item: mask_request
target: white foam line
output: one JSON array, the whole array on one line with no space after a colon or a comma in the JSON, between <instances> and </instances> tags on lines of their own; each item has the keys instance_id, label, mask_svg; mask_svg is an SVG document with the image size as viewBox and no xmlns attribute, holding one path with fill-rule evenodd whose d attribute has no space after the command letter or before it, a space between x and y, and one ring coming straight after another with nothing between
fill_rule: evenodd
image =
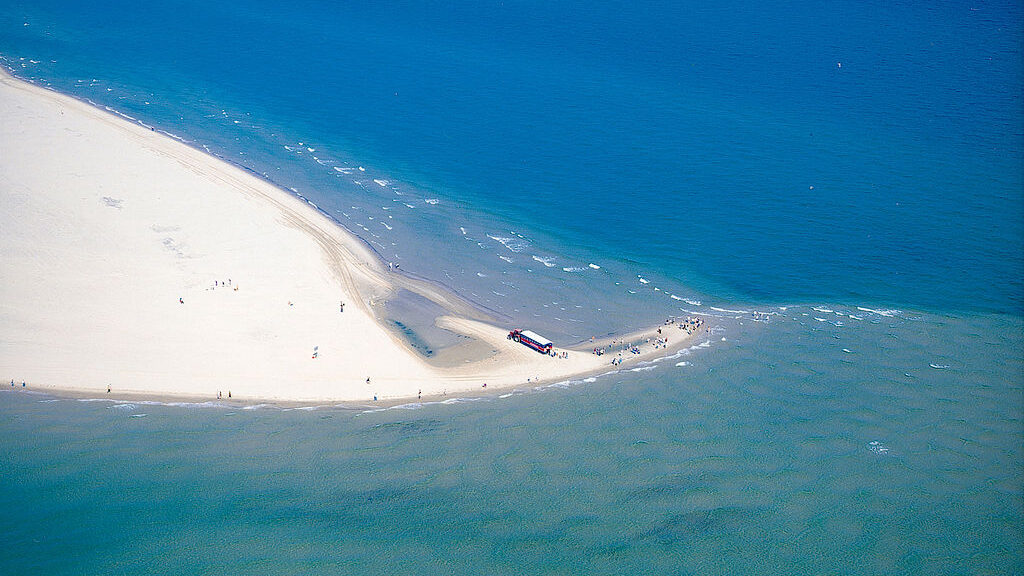
<instances>
[{"instance_id":1,"label":"white foam line","mask_svg":"<svg viewBox=\"0 0 1024 576\"><path fill-rule=\"evenodd\" d=\"M640 372L653 370L657 367L655 366L638 366L640 367L636 367L629 370L631 372Z\"/></svg>"},{"instance_id":2,"label":"white foam line","mask_svg":"<svg viewBox=\"0 0 1024 576\"><path fill-rule=\"evenodd\" d=\"M883 310L879 310L862 307L856 308L861 311L872 313L883 316L888 317L893 317L902 311L895 309Z\"/></svg>"},{"instance_id":3,"label":"white foam line","mask_svg":"<svg viewBox=\"0 0 1024 576\"><path fill-rule=\"evenodd\" d=\"M554 257L541 257L533 254L532 258L536 261L541 263L545 266L549 268L555 267L554 261Z\"/></svg>"},{"instance_id":4,"label":"white foam line","mask_svg":"<svg viewBox=\"0 0 1024 576\"><path fill-rule=\"evenodd\" d=\"M720 312L740 314L750 314L750 311L746 310L733 310L720 308L711 306L710 309Z\"/></svg>"}]
</instances>

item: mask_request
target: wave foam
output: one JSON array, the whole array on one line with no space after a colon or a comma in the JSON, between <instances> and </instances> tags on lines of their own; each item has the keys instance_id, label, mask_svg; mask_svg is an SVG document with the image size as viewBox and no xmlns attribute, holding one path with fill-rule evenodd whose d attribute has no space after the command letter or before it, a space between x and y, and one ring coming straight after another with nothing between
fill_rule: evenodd
<instances>
[{"instance_id":1,"label":"wave foam","mask_svg":"<svg viewBox=\"0 0 1024 576\"><path fill-rule=\"evenodd\" d=\"M890 452L890 449L881 443L877 441L873 441L868 444L868 449L873 452L880 455L884 455Z\"/></svg>"},{"instance_id":2,"label":"wave foam","mask_svg":"<svg viewBox=\"0 0 1024 576\"><path fill-rule=\"evenodd\" d=\"M551 268L556 266L554 263L554 257L544 257L533 255L532 259L543 264L547 267Z\"/></svg>"},{"instance_id":3,"label":"wave foam","mask_svg":"<svg viewBox=\"0 0 1024 576\"><path fill-rule=\"evenodd\" d=\"M530 246L529 242L524 239L516 237L504 237L488 234L487 237L500 243L513 253L521 253Z\"/></svg>"},{"instance_id":4,"label":"wave foam","mask_svg":"<svg viewBox=\"0 0 1024 576\"><path fill-rule=\"evenodd\" d=\"M890 309L882 310L872 309L864 307L858 307L858 310L871 313L886 317L893 317L901 313L901 311L896 309Z\"/></svg>"},{"instance_id":5,"label":"wave foam","mask_svg":"<svg viewBox=\"0 0 1024 576\"><path fill-rule=\"evenodd\" d=\"M750 314L750 311L746 310L734 310L721 308L711 306L710 309L715 311L727 313L746 314Z\"/></svg>"}]
</instances>

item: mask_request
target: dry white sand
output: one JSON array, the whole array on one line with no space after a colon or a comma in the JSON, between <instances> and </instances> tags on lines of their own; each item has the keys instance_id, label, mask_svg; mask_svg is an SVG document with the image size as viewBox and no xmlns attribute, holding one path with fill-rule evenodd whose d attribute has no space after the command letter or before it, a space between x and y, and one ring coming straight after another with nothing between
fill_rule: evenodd
<instances>
[{"instance_id":1,"label":"dry white sand","mask_svg":"<svg viewBox=\"0 0 1024 576\"><path fill-rule=\"evenodd\" d=\"M533 385L611 369L610 357L572 350L568 359L550 358L506 339L507 329L455 315L438 320L444 328L473 337L456 363L430 363L380 322L374 313L398 285L412 286L389 271L364 244L308 204L243 170L130 121L0 72L0 377L40 389L136 396L153 395L215 398L218 393L240 400L324 401L387 400L480 390ZM670 349L645 347L643 357L629 355L631 363L684 346L684 333L673 331ZM457 299L434 291L427 295L457 311Z\"/></svg>"}]
</instances>

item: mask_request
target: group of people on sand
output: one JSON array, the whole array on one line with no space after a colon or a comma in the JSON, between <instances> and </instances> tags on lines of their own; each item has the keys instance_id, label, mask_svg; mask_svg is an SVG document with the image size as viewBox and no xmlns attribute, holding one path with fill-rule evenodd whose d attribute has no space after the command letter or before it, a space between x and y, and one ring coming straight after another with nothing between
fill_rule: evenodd
<instances>
[{"instance_id":1,"label":"group of people on sand","mask_svg":"<svg viewBox=\"0 0 1024 576\"><path fill-rule=\"evenodd\" d=\"M238 291L238 285L233 285L230 277L226 282L222 280L215 280L213 286L206 289L207 290L214 290L218 287L225 288L231 287L234 291ZM184 304L183 297L179 297L179 303Z\"/></svg>"},{"instance_id":2,"label":"group of people on sand","mask_svg":"<svg viewBox=\"0 0 1024 576\"><path fill-rule=\"evenodd\" d=\"M666 325L677 324L680 330L685 330L688 334L692 334L696 331L698 331L703 327L704 323L703 319L696 317L687 317L678 321L674 318L666 319Z\"/></svg>"},{"instance_id":3,"label":"group of people on sand","mask_svg":"<svg viewBox=\"0 0 1024 576\"><path fill-rule=\"evenodd\" d=\"M214 285L211 289L215 289L219 287L223 288L232 287L232 280L229 278L226 283L222 280L215 280ZM238 291L238 285L233 286L234 291Z\"/></svg>"}]
</instances>

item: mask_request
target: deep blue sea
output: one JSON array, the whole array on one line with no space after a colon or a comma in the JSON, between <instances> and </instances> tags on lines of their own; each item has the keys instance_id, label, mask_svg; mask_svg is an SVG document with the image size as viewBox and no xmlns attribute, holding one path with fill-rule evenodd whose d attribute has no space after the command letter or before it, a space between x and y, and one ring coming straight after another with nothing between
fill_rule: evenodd
<instances>
[{"instance_id":1,"label":"deep blue sea","mask_svg":"<svg viewBox=\"0 0 1024 576\"><path fill-rule=\"evenodd\" d=\"M678 358L581 382L379 411L358 406L274 407L87 402L6 390L0 397L0 574L80 573L1013 574L1024 572L1024 288L1024 9L1019 2L388 2L89 2L6 0L0 11L0 63L19 76L108 108L255 172L316 205L408 273L442 283L508 323L532 327L564 343L648 325L672 315L704 315L715 335Z\"/></svg>"}]
</instances>

